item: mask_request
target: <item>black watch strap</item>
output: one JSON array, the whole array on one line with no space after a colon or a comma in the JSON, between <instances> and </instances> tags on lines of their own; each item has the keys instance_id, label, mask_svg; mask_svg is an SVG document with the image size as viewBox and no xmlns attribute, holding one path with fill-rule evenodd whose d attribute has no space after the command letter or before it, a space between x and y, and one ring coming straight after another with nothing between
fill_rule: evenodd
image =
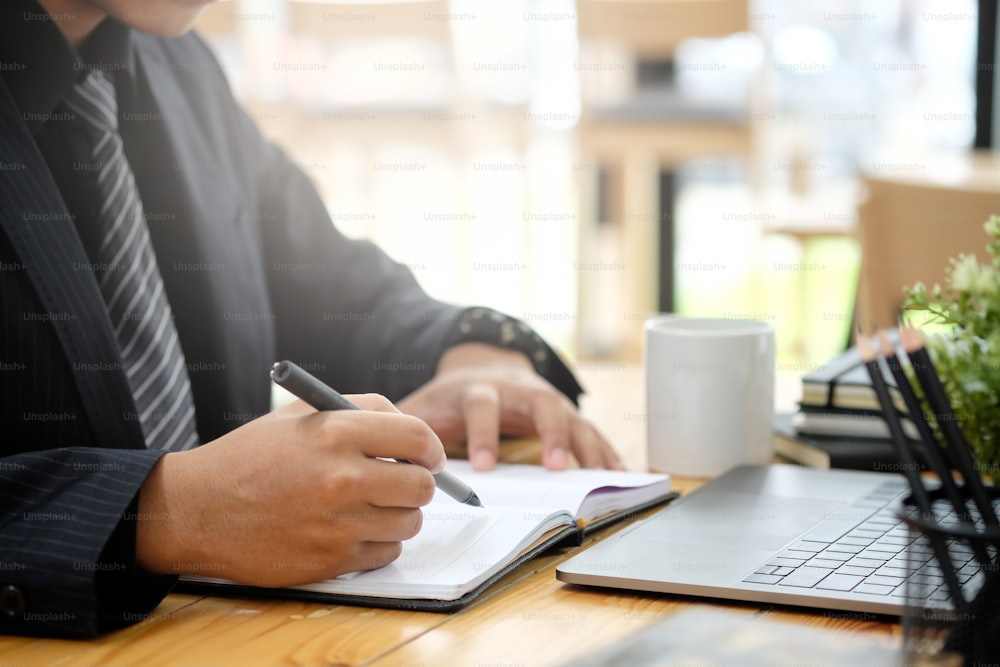
<instances>
[{"instance_id":1,"label":"black watch strap","mask_svg":"<svg viewBox=\"0 0 1000 667\"><path fill-rule=\"evenodd\" d=\"M539 335L529 326L520 320L486 307L472 307L461 313L456 321L455 327L447 343L447 347L470 342L484 343L523 353L531 361L536 372L550 382L576 404L582 389L571 372Z\"/></svg>"}]
</instances>

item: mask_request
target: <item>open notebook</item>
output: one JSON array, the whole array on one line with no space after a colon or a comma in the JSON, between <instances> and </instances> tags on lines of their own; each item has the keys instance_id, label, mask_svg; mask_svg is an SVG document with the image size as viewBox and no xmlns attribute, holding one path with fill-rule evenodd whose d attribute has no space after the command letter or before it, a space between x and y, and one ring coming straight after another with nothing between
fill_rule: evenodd
<instances>
[{"instance_id":1,"label":"open notebook","mask_svg":"<svg viewBox=\"0 0 1000 667\"><path fill-rule=\"evenodd\" d=\"M462 505L439 491L430 505L424 508L424 526L418 535L405 543L400 557L391 564L374 571L348 574L329 580L293 588L269 589L249 587L218 579L185 576L181 582L183 589L216 594L267 596L375 606L447 611L467 604L513 568L556 544L578 543L586 532L675 497L667 475L577 469L551 473L540 466L501 464L492 472L476 473L467 461L450 461L447 470L468 483L477 492L485 507L479 508Z\"/></svg>"}]
</instances>

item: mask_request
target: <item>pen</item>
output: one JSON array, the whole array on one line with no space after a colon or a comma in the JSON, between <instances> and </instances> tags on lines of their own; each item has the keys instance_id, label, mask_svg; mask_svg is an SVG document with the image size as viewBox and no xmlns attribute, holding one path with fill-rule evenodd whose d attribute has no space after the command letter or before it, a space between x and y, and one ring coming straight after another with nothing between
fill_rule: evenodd
<instances>
[{"instance_id":1,"label":"pen","mask_svg":"<svg viewBox=\"0 0 1000 667\"><path fill-rule=\"evenodd\" d=\"M272 380L277 384L303 400L318 410L357 410L361 409L342 395L291 361L282 361L274 364L270 373ZM436 487L459 502L473 506L483 506L475 491L461 480L445 471L434 475ZM408 461L396 459L403 463L411 463Z\"/></svg>"}]
</instances>

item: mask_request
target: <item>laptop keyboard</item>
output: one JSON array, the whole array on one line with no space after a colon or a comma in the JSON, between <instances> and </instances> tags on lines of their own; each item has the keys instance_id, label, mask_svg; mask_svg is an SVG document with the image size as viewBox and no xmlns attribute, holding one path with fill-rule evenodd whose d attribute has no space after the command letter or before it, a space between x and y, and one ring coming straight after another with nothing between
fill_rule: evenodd
<instances>
[{"instance_id":1,"label":"laptop keyboard","mask_svg":"<svg viewBox=\"0 0 1000 667\"><path fill-rule=\"evenodd\" d=\"M865 497L824 520L795 543L764 563L742 580L747 583L799 588L851 592L868 596L904 599L923 598L929 606L948 608L950 596L929 542L923 537L914 537L896 515L897 503L908 494L909 488L905 481L890 480ZM970 599L982 584L984 576L971 548L962 542L950 541L948 548L966 597ZM959 523L951 510L937 518L941 523Z\"/></svg>"}]
</instances>

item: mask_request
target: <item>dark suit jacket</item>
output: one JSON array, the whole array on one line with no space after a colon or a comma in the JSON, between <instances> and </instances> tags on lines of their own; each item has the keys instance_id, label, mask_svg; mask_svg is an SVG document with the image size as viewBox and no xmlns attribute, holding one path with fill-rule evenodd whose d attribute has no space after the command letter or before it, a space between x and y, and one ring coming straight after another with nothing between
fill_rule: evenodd
<instances>
[{"instance_id":1,"label":"dark suit jacket","mask_svg":"<svg viewBox=\"0 0 1000 667\"><path fill-rule=\"evenodd\" d=\"M122 122L122 132L148 217L150 231L189 370L201 440L205 443L269 410L268 367L281 357L296 360L343 392L376 391L397 399L429 380L460 310L428 298L408 271L368 242L345 239L333 226L310 180L279 149L265 141L232 97L213 56L194 34L168 40L133 34L136 80L131 112ZM0 446L0 633L87 635L141 619L168 591L174 578L150 576L137 569L134 559L136 494L160 454L145 449L114 334L78 232L28 126L35 120L18 108L0 77L0 384L3 437Z\"/></svg>"}]
</instances>

